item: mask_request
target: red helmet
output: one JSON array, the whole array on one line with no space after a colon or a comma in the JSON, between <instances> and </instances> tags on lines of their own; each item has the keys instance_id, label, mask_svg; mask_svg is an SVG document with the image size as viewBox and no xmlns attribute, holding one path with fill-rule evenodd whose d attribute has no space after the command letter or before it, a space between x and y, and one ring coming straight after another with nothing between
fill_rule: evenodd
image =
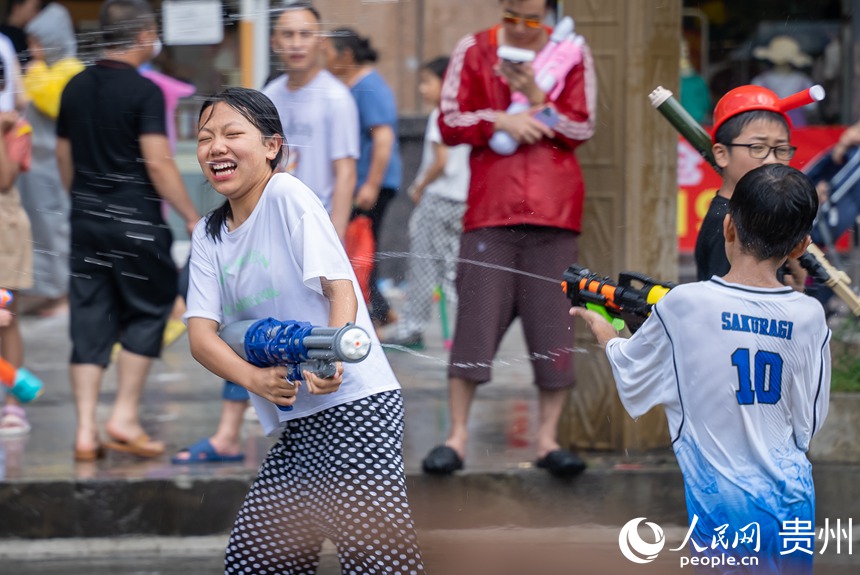
<instances>
[{"instance_id":1,"label":"red helmet","mask_svg":"<svg viewBox=\"0 0 860 575\"><path fill-rule=\"evenodd\" d=\"M729 119L741 113L756 110L770 111L782 115L791 128L791 123L786 112L793 109L824 99L824 91L822 87L817 85L781 100L773 91L763 87L752 85L744 85L731 90L722 97L715 107L713 133L715 135L720 126Z\"/></svg>"}]
</instances>

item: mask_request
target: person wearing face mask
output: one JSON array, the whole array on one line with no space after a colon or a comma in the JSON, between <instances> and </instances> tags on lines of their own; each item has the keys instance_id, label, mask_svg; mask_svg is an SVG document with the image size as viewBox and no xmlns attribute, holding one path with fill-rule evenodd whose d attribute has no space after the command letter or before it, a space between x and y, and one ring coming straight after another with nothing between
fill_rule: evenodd
<instances>
[{"instance_id":1,"label":"person wearing face mask","mask_svg":"<svg viewBox=\"0 0 860 575\"><path fill-rule=\"evenodd\" d=\"M34 252L33 259L34 276L32 288L21 294L32 301L31 310L38 308L40 315L52 315L67 309L67 301L69 270L69 196L63 188L55 159L56 139L56 123L62 92L70 79L84 69L84 65L76 56L77 44L71 18L66 8L52 2L40 12L26 26L31 59L25 68L23 76L23 87L31 103L26 112L26 117L32 128L33 170L21 174L17 182L23 206L31 220Z\"/></svg>"},{"instance_id":2,"label":"person wearing face mask","mask_svg":"<svg viewBox=\"0 0 860 575\"><path fill-rule=\"evenodd\" d=\"M77 461L91 461L102 457L105 448L149 458L163 454L164 444L149 437L142 426L138 406L152 360L160 355L164 328L177 294L177 271L170 254L172 236L161 211L160 200L167 200L184 220L190 233L199 218L172 157L166 133L164 96L160 88L137 72L142 64L151 59L158 39L154 14L146 0L108 0L101 7L100 20L104 49L102 58L72 79L63 92L57 124L57 158L63 183L71 194L71 242L69 302L72 349L70 373L77 414L74 454ZM115 342L119 342L117 396L105 428L110 441L101 444L96 417L100 386Z\"/></svg>"}]
</instances>

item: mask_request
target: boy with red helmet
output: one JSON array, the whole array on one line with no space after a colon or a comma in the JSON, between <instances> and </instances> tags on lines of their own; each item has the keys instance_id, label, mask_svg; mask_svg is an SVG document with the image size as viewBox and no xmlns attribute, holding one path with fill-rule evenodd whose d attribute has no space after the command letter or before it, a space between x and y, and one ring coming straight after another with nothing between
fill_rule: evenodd
<instances>
[{"instance_id":1,"label":"boy with red helmet","mask_svg":"<svg viewBox=\"0 0 860 575\"><path fill-rule=\"evenodd\" d=\"M700 229L695 246L695 258L698 281L708 280L714 275L721 277L729 271L730 266L725 251L723 223L731 196L738 180L751 170L761 165L772 163L788 164L797 149L790 145L790 122L787 111L823 98L823 89L817 86L781 100L773 91L758 86L746 85L734 89L725 94L716 105L714 113L713 152L717 165L721 168L722 184L711 203ZM806 273L791 259L789 265L791 272L783 278L783 282L801 290Z\"/></svg>"}]
</instances>

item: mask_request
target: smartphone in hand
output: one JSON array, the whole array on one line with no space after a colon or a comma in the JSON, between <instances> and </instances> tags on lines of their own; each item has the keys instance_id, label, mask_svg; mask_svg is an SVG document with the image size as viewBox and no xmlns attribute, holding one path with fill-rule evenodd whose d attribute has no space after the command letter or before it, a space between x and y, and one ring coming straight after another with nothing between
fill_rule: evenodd
<instances>
[{"instance_id":1,"label":"smartphone in hand","mask_svg":"<svg viewBox=\"0 0 860 575\"><path fill-rule=\"evenodd\" d=\"M520 64L534 61L536 55L534 51L503 45L497 49L497 54L498 58L507 62L515 64Z\"/></svg>"},{"instance_id":2,"label":"smartphone in hand","mask_svg":"<svg viewBox=\"0 0 860 575\"><path fill-rule=\"evenodd\" d=\"M549 106L545 106L545 107L534 113L533 117L551 129L557 125L559 121L559 116L555 109Z\"/></svg>"}]
</instances>

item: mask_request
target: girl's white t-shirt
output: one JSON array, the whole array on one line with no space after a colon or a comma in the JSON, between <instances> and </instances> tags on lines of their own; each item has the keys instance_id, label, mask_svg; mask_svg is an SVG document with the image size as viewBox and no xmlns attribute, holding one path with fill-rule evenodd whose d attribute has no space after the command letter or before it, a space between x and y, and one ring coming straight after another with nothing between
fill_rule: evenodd
<instances>
[{"instance_id":1,"label":"girl's white t-shirt","mask_svg":"<svg viewBox=\"0 0 860 575\"><path fill-rule=\"evenodd\" d=\"M185 318L200 317L214 320L223 326L243 320L272 318L308 322L316 326L328 326L329 303L322 293L320 278L352 281L358 304L356 324L368 332L372 342L370 355L360 363L344 363L343 384L337 392L325 395L310 395L306 385L301 385L292 411L282 411L274 404L252 393L251 399L266 434L273 435L289 420L307 416L341 404L400 387L377 338L351 265L326 211L318 197L306 186L290 174L274 174L249 218L233 231L222 229L221 240L217 242L206 234L205 219L198 223L193 233L190 266L190 280Z\"/></svg>"}]
</instances>

